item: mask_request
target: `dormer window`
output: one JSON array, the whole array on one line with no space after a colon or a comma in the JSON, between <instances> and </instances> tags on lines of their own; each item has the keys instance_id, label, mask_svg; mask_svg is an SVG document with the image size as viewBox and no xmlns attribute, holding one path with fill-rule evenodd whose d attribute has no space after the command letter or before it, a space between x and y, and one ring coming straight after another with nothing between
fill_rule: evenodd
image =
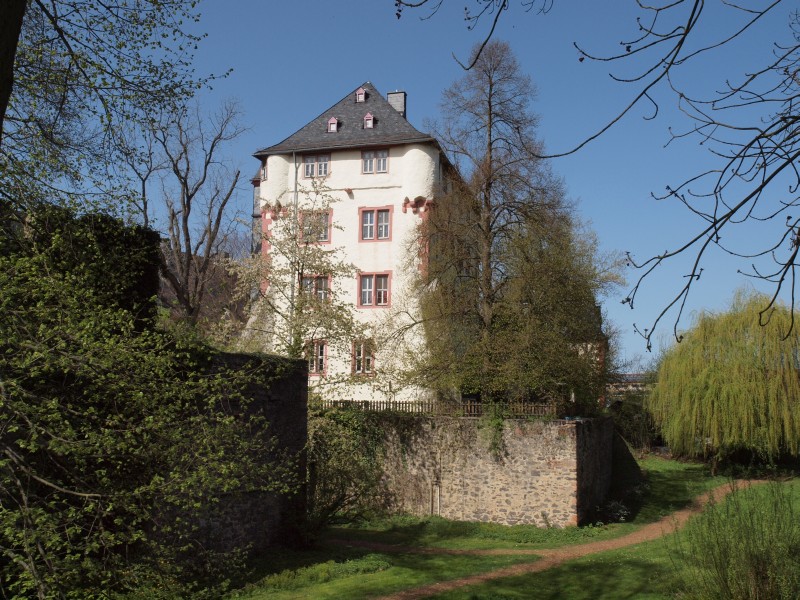
<instances>
[{"instance_id":1,"label":"dormer window","mask_svg":"<svg viewBox=\"0 0 800 600\"><path fill-rule=\"evenodd\" d=\"M373 125L374 121L373 116L371 113L367 113L364 117L364 127L365 129L369 129L373 128Z\"/></svg>"},{"instance_id":2,"label":"dormer window","mask_svg":"<svg viewBox=\"0 0 800 600\"><path fill-rule=\"evenodd\" d=\"M366 96L366 92L364 88L360 87L357 91L356 89L355 98L356 102L359 103L365 102Z\"/></svg>"},{"instance_id":3,"label":"dormer window","mask_svg":"<svg viewBox=\"0 0 800 600\"><path fill-rule=\"evenodd\" d=\"M327 129L328 133L333 133L337 132L338 126L338 119L334 117L332 117L328 120Z\"/></svg>"}]
</instances>

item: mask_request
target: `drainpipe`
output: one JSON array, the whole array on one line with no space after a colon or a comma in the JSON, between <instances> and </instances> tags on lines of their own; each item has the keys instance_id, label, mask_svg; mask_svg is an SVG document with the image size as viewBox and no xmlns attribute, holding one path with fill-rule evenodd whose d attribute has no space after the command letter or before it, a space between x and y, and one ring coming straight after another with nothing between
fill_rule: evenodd
<instances>
[{"instance_id":1,"label":"drainpipe","mask_svg":"<svg viewBox=\"0 0 800 600\"><path fill-rule=\"evenodd\" d=\"M298 202L298 171L299 167L297 162L296 151L292 152L294 170L293 203L293 212L292 235L295 242L297 238ZM295 325L294 317L295 309L295 298L296 288L299 284L298 278L299 276L296 270L296 261L292 268L292 279L290 291L290 326L292 329L292 345L295 341L294 339L295 333L294 329ZM295 255L294 260L297 260Z\"/></svg>"}]
</instances>

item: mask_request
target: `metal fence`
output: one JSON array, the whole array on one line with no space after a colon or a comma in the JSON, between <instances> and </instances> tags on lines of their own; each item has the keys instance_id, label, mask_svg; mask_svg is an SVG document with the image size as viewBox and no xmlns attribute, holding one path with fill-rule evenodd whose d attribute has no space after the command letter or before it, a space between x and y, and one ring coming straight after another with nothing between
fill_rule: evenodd
<instances>
[{"instance_id":1,"label":"metal fence","mask_svg":"<svg viewBox=\"0 0 800 600\"><path fill-rule=\"evenodd\" d=\"M423 400L404 402L399 402L388 400L362 401L352 400L337 400L323 399L310 402L309 407L313 409L327 409L339 407L354 408L374 412L391 412L443 416L464 417L479 417L493 412L509 418L528 417L556 418L557 413L557 407L555 403L539 403L519 402L486 404L473 400L458 402L442 402L434 400Z\"/></svg>"}]
</instances>

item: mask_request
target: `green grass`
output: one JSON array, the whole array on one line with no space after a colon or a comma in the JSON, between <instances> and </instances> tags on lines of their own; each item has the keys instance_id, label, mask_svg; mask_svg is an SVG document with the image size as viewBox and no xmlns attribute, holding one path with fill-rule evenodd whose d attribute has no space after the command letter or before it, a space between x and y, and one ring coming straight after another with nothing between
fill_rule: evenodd
<instances>
[{"instance_id":1,"label":"green grass","mask_svg":"<svg viewBox=\"0 0 800 600\"><path fill-rule=\"evenodd\" d=\"M542 573L499 579L484 584L433 596L438 600L505 600L531 597L531 590L535 590L535 598L542 600L553 600L565 598L572 600L616 600L620 599L657 600L674 599L679 592L686 591L685 583L696 581L691 575L698 565L698 557L684 544L692 532L703 533L699 519L694 517L684 531L655 541L577 559ZM747 496L747 500L765 504L771 502L765 485ZM800 509L800 482L794 481L786 484L795 490L793 498L796 511Z\"/></svg>"},{"instance_id":2,"label":"green grass","mask_svg":"<svg viewBox=\"0 0 800 600\"><path fill-rule=\"evenodd\" d=\"M436 600L503 600L534 597L538 600L618 600L635 598L639 600L665 600L673 598L677 585L677 578L667 545L662 540L577 559L541 573L505 578L435 596Z\"/></svg>"},{"instance_id":3,"label":"green grass","mask_svg":"<svg viewBox=\"0 0 800 600\"><path fill-rule=\"evenodd\" d=\"M405 589L493 570L521 562L533 562L538 558L530 556L472 556L397 554L385 554L370 552L358 558L351 558L345 562L326 561L313 565L269 575L257 583L231 597L246 600L266 600L364 598L391 593Z\"/></svg>"},{"instance_id":4,"label":"green grass","mask_svg":"<svg viewBox=\"0 0 800 600\"><path fill-rule=\"evenodd\" d=\"M305 552L282 551L262 556L250 584L231 597L250 600L304 598L366 598L501 568L508 565L538 560L535 556L475 556L377 552L346 545L327 545L325 541L334 538L356 541L362 540L420 548L429 547L456 549L530 549L555 547L620 536L687 505L698 494L725 481L722 477L710 478L702 465L652 458L640 461L647 474L647 483L627 499L631 513L630 522L561 529L543 529L531 526L508 527L494 524L455 522L433 517L423 519L400 516L372 521L355 526L331 528L323 537L321 547ZM451 598L528 598L534 585L537 598L623 598L631 590L641 598L666 598L670 588L671 563L666 545L654 543L643 556L636 550L627 549L582 559L547 572L545 576L535 575L499 580L477 589L442 597ZM580 596L580 589L595 590L587 595Z\"/></svg>"}]
</instances>

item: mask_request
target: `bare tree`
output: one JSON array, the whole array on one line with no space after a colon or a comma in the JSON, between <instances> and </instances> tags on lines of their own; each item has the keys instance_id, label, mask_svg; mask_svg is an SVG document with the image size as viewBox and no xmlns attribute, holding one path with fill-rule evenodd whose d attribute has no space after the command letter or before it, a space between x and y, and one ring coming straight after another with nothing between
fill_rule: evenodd
<instances>
[{"instance_id":1,"label":"bare tree","mask_svg":"<svg viewBox=\"0 0 800 600\"><path fill-rule=\"evenodd\" d=\"M208 296L214 293L214 288L225 288L228 296L233 292L224 281L228 278L226 262L222 253L231 228L237 227L235 217L228 212L240 178L240 171L230 168L222 162L220 157L224 144L234 139L244 131L239 122L239 112L236 105L229 102L210 118L204 119L197 108L184 110L154 126L151 133L163 156L164 170L161 177L163 202L166 213L166 239L162 246L162 274L168 287L174 296L174 307L189 324L196 325L206 304L215 301Z\"/></svg>"},{"instance_id":2,"label":"bare tree","mask_svg":"<svg viewBox=\"0 0 800 600\"><path fill-rule=\"evenodd\" d=\"M654 3L638 2L639 12L630 37L614 44L623 51L606 54L593 52L576 43L580 60L633 70L610 73L617 82L632 89L631 97L602 126L569 149L549 156L564 156L580 150L640 106L651 109L647 118L656 118L665 98L672 98L687 119L686 125L669 128L673 140L694 136L717 160L713 167L667 187L665 193L653 197L681 202L697 220L695 225L668 250L641 261L629 255L630 263L643 270L624 302L633 307L638 291L646 279L665 262L683 255L690 256L690 269L649 328L640 330L650 349L654 330L668 314L674 315L673 334L680 339L677 329L692 288L702 275L704 262L710 250L715 248L740 260L739 273L773 285L773 292L760 317L767 321L780 294L789 295L794 305L800 238L800 218L793 213L800 202L800 170L795 166L800 155L800 118L797 113L800 88L800 22L793 6L781 0L766 2L722 2L712 7L703 0L683 0ZM707 94L686 86L682 74L710 59L725 65L740 64L736 46L767 26L767 16L786 10L786 35L770 29L773 42L771 53L758 68L718 82L715 92ZM480 47L486 47L500 18L514 10L548 12L555 0L477 0L478 9L466 14L470 30L483 18L492 21ZM760 246L740 245L734 232L755 230L765 221L781 222L781 226L771 229ZM446 0L394 0L399 18L405 9L427 8L435 14ZM710 37L705 26L712 19L723 31ZM475 68L472 59L462 66Z\"/></svg>"},{"instance_id":3,"label":"bare tree","mask_svg":"<svg viewBox=\"0 0 800 600\"><path fill-rule=\"evenodd\" d=\"M23 19L27 4L27 0L7 0L0 5L0 144L2 140L2 127L14 80L13 68L17 50L18 41L22 28Z\"/></svg>"}]
</instances>

